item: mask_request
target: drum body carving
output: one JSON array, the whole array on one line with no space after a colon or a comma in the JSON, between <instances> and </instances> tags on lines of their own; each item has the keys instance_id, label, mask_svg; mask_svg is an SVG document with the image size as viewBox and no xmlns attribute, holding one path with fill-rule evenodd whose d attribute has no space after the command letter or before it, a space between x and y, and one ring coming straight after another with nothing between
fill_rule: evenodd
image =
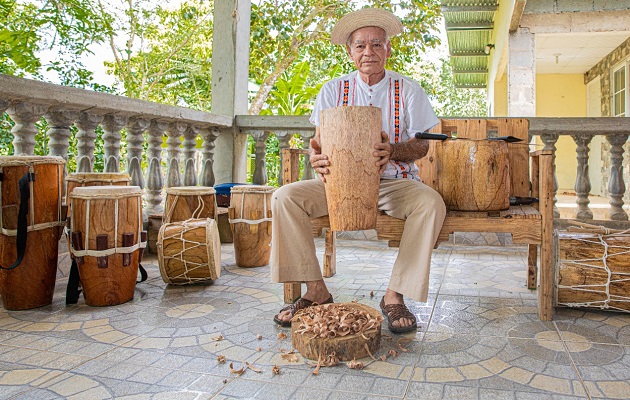
<instances>
[{"instance_id":1,"label":"drum body carving","mask_svg":"<svg viewBox=\"0 0 630 400\"><path fill-rule=\"evenodd\" d=\"M322 111L320 130L322 154L328 155L330 164L325 186L331 229L335 231L347 231L371 229L375 228L378 214L378 199L380 176L374 155L374 145L381 142L382 117L381 108L366 106L347 106L327 109Z\"/></svg>"},{"instance_id":2,"label":"drum body carving","mask_svg":"<svg viewBox=\"0 0 630 400\"><path fill-rule=\"evenodd\" d=\"M141 255L146 243L142 238L142 212L141 189L136 186L121 186L103 187L93 186L91 187L76 187L70 195L71 213L70 237L72 241L71 252L77 264L86 304L93 306L104 306L121 304L133 298Z\"/></svg>"},{"instance_id":3,"label":"drum body carving","mask_svg":"<svg viewBox=\"0 0 630 400\"><path fill-rule=\"evenodd\" d=\"M28 173L32 172L35 179L27 184L30 195L26 219L28 228L25 252L21 263L12 270L0 270L0 291L4 307L9 310L21 310L39 307L51 304L55 285L60 234L65 218L62 214L62 196L64 165L65 161L61 157L38 156L9 156L0 158L0 203L2 208L0 215L0 264L7 269L16 261L18 252L17 245L18 216L21 203L20 189L17 182Z\"/></svg>"},{"instance_id":4,"label":"drum body carving","mask_svg":"<svg viewBox=\"0 0 630 400\"><path fill-rule=\"evenodd\" d=\"M245 185L232 187L231 192L230 206L228 211L234 246L236 264L240 267L256 267L268 265L270 257L271 229L272 225L271 204L271 198L275 188L268 186Z\"/></svg>"},{"instance_id":5,"label":"drum body carving","mask_svg":"<svg viewBox=\"0 0 630 400\"><path fill-rule=\"evenodd\" d=\"M159 231L157 245L160 273L165 283L178 285L211 282L219 278L221 271L221 248L216 220L208 218L206 219L191 219L163 224Z\"/></svg>"},{"instance_id":6,"label":"drum body carving","mask_svg":"<svg viewBox=\"0 0 630 400\"><path fill-rule=\"evenodd\" d=\"M164 223L183 221L189 219L198 219L213 218L217 215L216 208L215 189L211 187L185 186L187 187L172 187L166 189L166 197L164 215Z\"/></svg>"},{"instance_id":7,"label":"drum body carving","mask_svg":"<svg viewBox=\"0 0 630 400\"><path fill-rule=\"evenodd\" d=\"M508 146L506 142L495 140L455 139L438 143L436 150L436 158L438 163L439 187L437 191L441 194L448 209L464 211L498 211L508 209L510 205L509 200L511 186L509 172Z\"/></svg>"}]
</instances>

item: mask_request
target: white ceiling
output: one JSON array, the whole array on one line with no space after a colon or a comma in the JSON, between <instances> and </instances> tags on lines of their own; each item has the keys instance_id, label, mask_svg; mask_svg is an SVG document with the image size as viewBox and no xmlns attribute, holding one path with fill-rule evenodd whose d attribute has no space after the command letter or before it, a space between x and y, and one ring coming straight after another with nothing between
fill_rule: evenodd
<instances>
[{"instance_id":1,"label":"white ceiling","mask_svg":"<svg viewBox=\"0 0 630 400\"><path fill-rule=\"evenodd\" d=\"M536 47L536 74L562 74L585 73L624 41L630 37L630 32L590 32L588 33L541 34L535 35ZM556 54L558 57L556 62Z\"/></svg>"}]
</instances>

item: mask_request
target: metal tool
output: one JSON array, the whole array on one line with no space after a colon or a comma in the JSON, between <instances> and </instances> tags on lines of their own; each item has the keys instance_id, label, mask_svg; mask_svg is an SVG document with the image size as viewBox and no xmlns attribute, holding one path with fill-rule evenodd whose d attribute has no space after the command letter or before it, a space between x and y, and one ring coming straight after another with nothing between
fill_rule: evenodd
<instances>
[{"instance_id":1,"label":"metal tool","mask_svg":"<svg viewBox=\"0 0 630 400\"><path fill-rule=\"evenodd\" d=\"M439 140L443 141L449 138L449 136L445 134L439 134L424 132L418 132L416 133L415 134L415 138L418 139Z\"/></svg>"},{"instance_id":2,"label":"metal tool","mask_svg":"<svg viewBox=\"0 0 630 400\"><path fill-rule=\"evenodd\" d=\"M534 203L538 203L540 199L533 197L525 197L511 196L510 199L510 205L530 205Z\"/></svg>"}]
</instances>

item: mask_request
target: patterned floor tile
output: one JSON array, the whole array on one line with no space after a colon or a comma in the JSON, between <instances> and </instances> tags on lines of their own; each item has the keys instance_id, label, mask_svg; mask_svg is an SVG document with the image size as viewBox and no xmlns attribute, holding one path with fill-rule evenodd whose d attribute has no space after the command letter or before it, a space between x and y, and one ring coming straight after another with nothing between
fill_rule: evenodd
<instances>
[{"instance_id":1,"label":"patterned floor tile","mask_svg":"<svg viewBox=\"0 0 630 400\"><path fill-rule=\"evenodd\" d=\"M588 391L592 398L619 399L626 399L630 397L630 347L603 344L584 341L566 342L572 359L575 363Z\"/></svg>"},{"instance_id":2,"label":"patterned floor tile","mask_svg":"<svg viewBox=\"0 0 630 400\"><path fill-rule=\"evenodd\" d=\"M435 308L428 331L451 334L470 334L488 336L535 338L539 335L549 340L560 340L553 323L540 321L537 312L537 302L533 300L525 300L517 298L504 298L440 295L439 295L435 304Z\"/></svg>"},{"instance_id":3,"label":"patterned floor tile","mask_svg":"<svg viewBox=\"0 0 630 400\"><path fill-rule=\"evenodd\" d=\"M312 375L315 363L298 355L296 363L281 356L291 350L290 329L278 327L271 319L283 305L283 285L271 282L269 267L243 268L235 266L233 245L222 244L222 276L214 282L196 285L172 286L163 281L156 256L147 254L143 262L150 279L137 285L134 298L125 304L109 307L87 307L82 297L76 305L65 306L65 289L69 267L66 250L61 253L53 304L33 310L17 311L0 310L0 398L31 399L63 399L67 398L144 400L189 399L434 399L575 399L594 398L622 398L630 389L630 315L572 309L556 309L553 322L539 322L537 315L537 293L525 287L527 247L521 246L486 247L443 243L433 252L428 302L405 301L420 322L418 331L402 335L391 335L383 322L381 348L374 356L386 356L385 361L363 358L364 370L353 370L344 364L320 369L320 375ZM338 239L336 275L325 280L336 302L358 301L378 310L398 251L385 242ZM314 239L320 263L323 257L324 239ZM244 367L246 361L253 367L239 375L230 371ZM473 241L496 241L499 237L481 236ZM271 373L274 365L279 365L280 375Z\"/></svg>"},{"instance_id":4,"label":"patterned floor tile","mask_svg":"<svg viewBox=\"0 0 630 400\"><path fill-rule=\"evenodd\" d=\"M428 333L422 347L419 360L414 372L410 389L410 397L416 396L426 390L432 393L430 397L446 396L446 388L463 387L513 392L513 397L519 392L545 393L572 396L586 396L583 387L562 342L538 339L487 337L468 335L448 335Z\"/></svg>"},{"instance_id":5,"label":"patterned floor tile","mask_svg":"<svg viewBox=\"0 0 630 400\"><path fill-rule=\"evenodd\" d=\"M591 311L580 309L557 308L554 318L562 336L566 340L572 340L572 335L576 335L581 340L587 340L593 342L607 344L618 344L630 346L630 314L624 313L600 311Z\"/></svg>"}]
</instances>

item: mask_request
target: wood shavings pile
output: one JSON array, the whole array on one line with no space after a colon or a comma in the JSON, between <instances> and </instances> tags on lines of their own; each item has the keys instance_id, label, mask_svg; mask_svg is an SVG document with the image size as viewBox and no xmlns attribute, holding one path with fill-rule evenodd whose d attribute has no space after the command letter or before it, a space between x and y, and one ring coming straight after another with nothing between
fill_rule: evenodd
<instances>
[{"instance_id":1,"label":"wood shavings pile","mask_svg":"<svg viewBox=\"0 0 630 400\"><path fill-rule=\"evenodd\" d=\"M343 337L349 335L357 334L365 337L364 334L376 330L380 325L384 318L379 315L375 317L362 310L352 309L343 304L336 304L332 303L314 307L310 307L299 311L296 315L300 315L300 324L295 332L301 334L305 334L314 338L324 338Z\"/></svg>"}]
</instances>

